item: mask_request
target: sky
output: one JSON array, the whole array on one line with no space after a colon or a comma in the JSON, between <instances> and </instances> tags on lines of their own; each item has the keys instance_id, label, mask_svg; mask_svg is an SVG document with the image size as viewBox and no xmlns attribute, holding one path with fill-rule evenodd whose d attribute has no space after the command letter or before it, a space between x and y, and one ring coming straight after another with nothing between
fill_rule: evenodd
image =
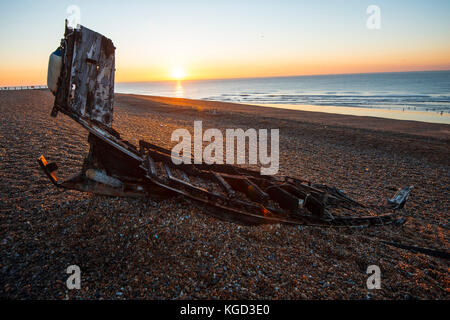
<instances>
[{"instance_id":1,"label":"sky","mask_svg":"<svg viewBox=\"0 0 450 320\"><path fill-rule=\"evenodd\" d=\"M346 73L386 72L450 69L450 0L356 0L280 1L248 0L207 1L95 0L84 1L69 0L0 0L0 86L45 84L49 54L58 47L64 32L64 21L69 15L67 8L73 4L79 7L81 24L112 39L116 48L116 82L173 80L177 78L192 79L214 79ZM366 11L371 4L380 8L380 29L369 29L366 22L373 14Z\"/></svg>"}]
</instances>

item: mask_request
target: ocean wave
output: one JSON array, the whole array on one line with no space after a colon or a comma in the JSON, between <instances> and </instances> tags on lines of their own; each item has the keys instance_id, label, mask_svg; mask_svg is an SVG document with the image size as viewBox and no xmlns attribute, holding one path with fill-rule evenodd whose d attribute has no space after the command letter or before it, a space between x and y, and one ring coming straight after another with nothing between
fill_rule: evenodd
<instances>
[{"instance_id":1,"label":"ocean wave","mask_svg":"<svg viewBox=\"0 0 450 320\"><path fill-rule=\"evenodd\" d=\"M220 95L202 97L202 99L229 102L242 102L252 104L298 104L326 106L338 106L383 108L387 107L401 109L407 107L414 107L420 110L450 110L450 96L410 95L391 94L383 95L363 95L333 94L311 94L307 95L291 94L222 94Z\"/></svg>"}]
</instances>

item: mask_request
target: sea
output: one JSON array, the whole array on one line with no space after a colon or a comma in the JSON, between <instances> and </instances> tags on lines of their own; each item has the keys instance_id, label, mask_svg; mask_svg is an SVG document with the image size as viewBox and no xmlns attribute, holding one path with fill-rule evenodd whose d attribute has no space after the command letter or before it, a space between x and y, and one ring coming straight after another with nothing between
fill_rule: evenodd
<instances>
[{"instance_id":1,"label":"sea","mask_svg":"<svg viewBox=\"0 0 450 320\"><path fill-rule=\"evenodd\" d=\"M125 93L219 101L263 106L268 107L355 115L360 116L372 116L386 118L450 124L450 71L422 71L413 72L326 75L279 77L226 79L216 80L193 80L150 82L132 82L116 83L115 91L119 93Z\"/></svg>"}]
</instances>

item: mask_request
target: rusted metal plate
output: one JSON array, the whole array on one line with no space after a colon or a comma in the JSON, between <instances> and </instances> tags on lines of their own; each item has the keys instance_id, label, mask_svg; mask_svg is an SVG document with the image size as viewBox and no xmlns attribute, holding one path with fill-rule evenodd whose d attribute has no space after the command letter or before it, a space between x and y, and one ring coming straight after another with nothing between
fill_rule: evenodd
<instances>
[{"instance_id":1,"label":"rusted metal plate","mask_svg":"<svg viewBox=\"0 0 450 320\"><path fill-rule=\"evenodd\" d=\"M80 117L103 124L108 127L112 127L114 90L115 54L115 48L111 40L96 32L82 26L78 29L71 29L66 27L65 37L62 42L63 60L63 67L59 83L55 101L55 107L61 111L70 115L75 118Z\"/></svg>"}]
</instances>

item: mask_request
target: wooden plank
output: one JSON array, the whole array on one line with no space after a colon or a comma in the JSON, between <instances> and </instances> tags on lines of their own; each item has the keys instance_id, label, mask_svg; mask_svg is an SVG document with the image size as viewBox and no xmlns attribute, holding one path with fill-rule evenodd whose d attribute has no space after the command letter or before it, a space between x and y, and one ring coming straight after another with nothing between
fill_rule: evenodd
<instances>
[{"instance_id":1,"label":"wooden plank","mask_svg":"<svg viewBox=\"0 0 450 320\"><path fill-rule=\"evenodd\" d=\"M80 117L98 122L108 127L112 127L114 91L115 53L115 48L111 40L81 25L80 29L73 30L69 28L66 28L65 38L62 42L64 51L63 60L63 69L61 75L55 100L55 105L57 109L61 109L76 119ZM56 115L55 111L52 114Z\"/></svg>"}]
</instances>

